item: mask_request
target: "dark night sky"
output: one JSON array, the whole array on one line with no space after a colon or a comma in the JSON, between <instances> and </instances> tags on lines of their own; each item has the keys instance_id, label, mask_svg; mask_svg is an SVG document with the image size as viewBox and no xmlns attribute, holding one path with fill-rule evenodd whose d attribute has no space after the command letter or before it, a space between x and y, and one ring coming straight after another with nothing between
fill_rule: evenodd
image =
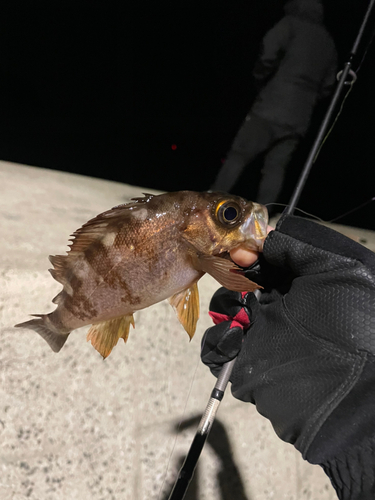
<instances>
[{"instance_id":1,"label":"dark night sky","mask_svg":"<svg viewBox=\"0 0 375 500\"><path fill-rule=\"evenodd\" d=\"M251 73L263 34L283 15L282 2L274 0L253 1L249 0L205 0L145 1L136 3L103 1L99 2L41 0L34 2L9 2L2 17L0 68L0 100L1 112L0 159L100 177L162 190L207 190L255 96ZM374 145L375 73L373 69L374 43L370 48L342 113L313 170L298 206L327 220L333 218L375 196ZM341 69L352 45L369 0L326 1L326 23L337 44ZM308 135L299 148L290 167L281 201L287 203L324 111L323 104L317 111ZM375 208L373 204L340 221L347 224L374 229ZM252 199L257 175L247 169L236 188L236 193ZM364 41L368 39L375 22L373 17Z\"/></svg>"}]
</instances>

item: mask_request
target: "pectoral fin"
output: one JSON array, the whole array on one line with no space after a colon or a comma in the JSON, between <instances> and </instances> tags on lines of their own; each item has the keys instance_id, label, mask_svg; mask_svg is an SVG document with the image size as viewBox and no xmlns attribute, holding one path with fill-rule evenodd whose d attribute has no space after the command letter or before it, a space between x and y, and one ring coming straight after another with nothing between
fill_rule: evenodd
<instances>
[{"instance_id":1,"label":"pectoral fin","mask_svg":"<svg viewBox=\"0 0 375 500\"><path fill-rule=\"evenodd\" d=\"M241 269L231 261L220 257L212 256L203 256L205 255L199 257L199 261L201 266L202 271L206 272L216 279L221 285L230 290L235 291L249 291L251 292L262 287L246 278L242 273Z\"/></svg>"},{"instance_id":2,"label":"pectoral fin","mask_svg":"<svg viewBox=\"0 0 375 500\"><path fill-rule=\"evenodd\" d=\"M192 286L176 294L169 298L169 302L175 310L179 320L185 329L191 340L194 335L196 328L196 324L199 317L199 294L197 285L195 282Z\"/></svg>"},{"instance_id":3,"label":"pectoral fin","mask_svg":"<svg viewBox=\"0 0 375 500\"><path fill-rule=\"evenodd\" d=\"M118 342L119 338L123 338L126 343L129 334L130 324L135 327L133 315L128 315L126 316L120 317L100 323L93 324L87 334L87 341L91 341L94 348L105 358L110 354L113 348Z\"/></svg>"}]
</instances>

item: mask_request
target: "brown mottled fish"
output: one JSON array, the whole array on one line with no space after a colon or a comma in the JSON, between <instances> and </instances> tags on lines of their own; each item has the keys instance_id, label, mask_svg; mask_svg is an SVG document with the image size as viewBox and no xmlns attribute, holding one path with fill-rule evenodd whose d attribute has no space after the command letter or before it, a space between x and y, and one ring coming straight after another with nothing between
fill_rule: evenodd
<instances>
[{"instance_id":1,"label":"brown mottled fish","mask_svg":"<svg viewBox=\"0 0 375 500\"><path fill-rule=\"evenodd\" d=\"M205 273L211 274L222 286L235 291L252 291L260 287L246 278L230 258L229 251L240 246L255 250L260 249L266 236L268 215L265 207L236 196L220 193L183 191L158 195L145 194L144 198L134 198L132 202L112 208L90 220L72 235L70 250L67 255L49 256L54 268L50 270L53 278L63 285L63 290L52 300L58 306L54 311L15 326L36 330L56 353L61 349L72 330L91 324L87 338L103 357L107 357L120 338L127 340L130 324L134 325L133 313L168 298L190 338L194 335L199 314L199 300L197 282Z\"/></svg>"}]
</instances>

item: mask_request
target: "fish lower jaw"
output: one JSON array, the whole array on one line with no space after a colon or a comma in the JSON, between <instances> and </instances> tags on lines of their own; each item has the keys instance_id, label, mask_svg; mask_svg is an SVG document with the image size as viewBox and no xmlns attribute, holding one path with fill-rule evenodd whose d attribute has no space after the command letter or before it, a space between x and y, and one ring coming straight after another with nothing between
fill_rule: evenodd
<instances>
[{"instance_id":1,"label":"fish lower jaw","mask_svg":"<svg viewBox=\"0 0 375 500\"><path fill-rule=\"evenodd\" d=\"M254 211L250 216L240 228L240 232L242 233L243 241L242 245L250 250L257 251L262 251L264 241L267 235L268 222L269 218L267 209L265 206L255 203L254 204Z\"/></svg>"}]
</instances>

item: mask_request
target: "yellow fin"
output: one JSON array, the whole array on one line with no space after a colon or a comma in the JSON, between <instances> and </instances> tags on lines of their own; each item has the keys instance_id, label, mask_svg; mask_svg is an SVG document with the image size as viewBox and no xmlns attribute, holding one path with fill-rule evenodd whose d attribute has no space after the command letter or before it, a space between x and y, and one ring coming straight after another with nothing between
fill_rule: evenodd
<instances>
[{"instance_id":1,"label":"yellow fin","mask_svg":"<svg viewBox=\"0 0 375 500\"><path fill-rule=\"evenodd\" d=\"M118 342L119 338L123 338L126 343L129 334L130 324L135 327L133 315L132 315L128 315L92 325L87 335L87 341L91 341L94 348L105 358L110 354L113 348Z\"/></svg>"},{"instance_id":2,"label":"yellow fin","mask_svg":"<svg viewBox=\"0 0 375 500\"><path fill-rule=\"evenodd\" d=\"M251 292L262 287L246 278L241 272L241 269L231 261L221 257L211 256L203 256L205 255L199 257L201 268L204 272L206 272L216 279L221 285L230 290L235 291L249 291Z\"/></svg>"},{"instance_id":3,"label":"yellow fin","mask_svg":"<svg viewBox=\"0 0 375 500\"><path fill-rule=\"evenodd\" d=\"M176 312L179 320L191 339L194 335L196 328L196 324L199 317L199 294L197 284L195 282L192 286L176 294L169 298L170 303Z\"/></svg>"}]
</instances>

